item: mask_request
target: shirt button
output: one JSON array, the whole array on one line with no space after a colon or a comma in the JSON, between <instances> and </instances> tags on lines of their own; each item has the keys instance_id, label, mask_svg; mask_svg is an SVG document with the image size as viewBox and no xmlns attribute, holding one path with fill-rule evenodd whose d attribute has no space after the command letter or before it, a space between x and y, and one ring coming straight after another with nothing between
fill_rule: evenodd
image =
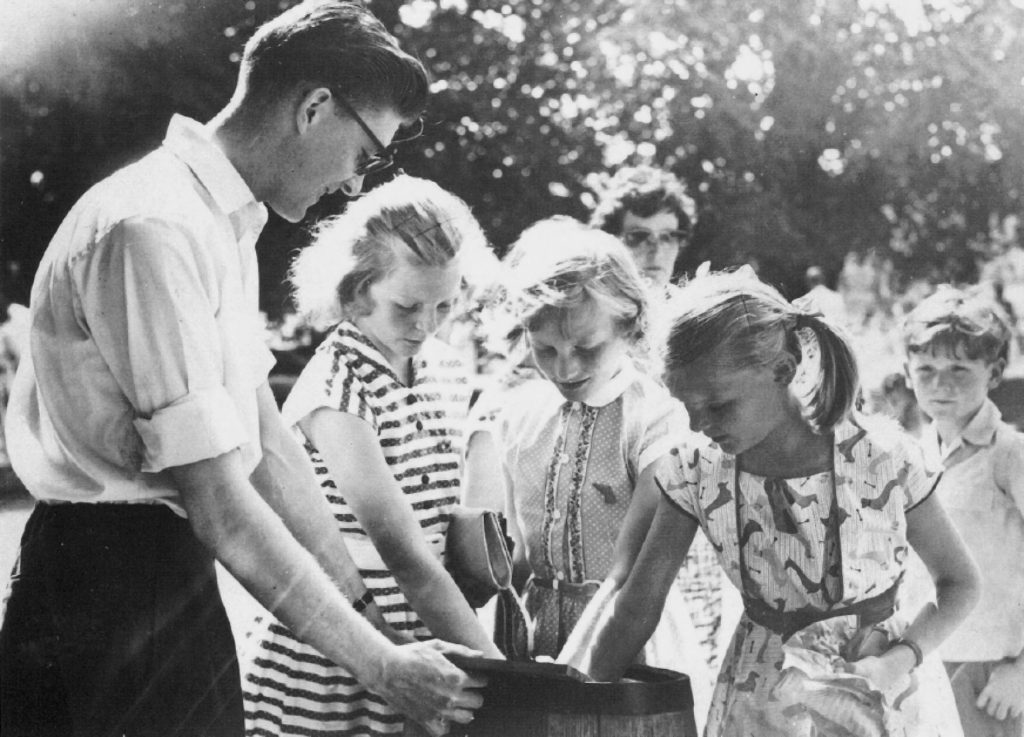
<instances>
[{"instance_id":1,"label":"shirt button","mask_svg":"<svg viewBox=\"0 0 1024 737\"><path fill-rule=\"evenodd\" d=\"M564 452L559 454L558 461L559 465L564 465L568 463L570 459L568 454Z\"/></svg>"},{"instance_id":2,"label":"shirt button","mask_svg":"<svg viewBox=\"0 0 1024 737\"><path fill-rule=\"evenodd\" d=\"M560 510L555 509L557 510L554 510L552 516L553 520L557 521L561 519L561 514Z\"/></svg>"},{"instance_id":3,"label":"shirt button","mask_svg":"<svg viewBox=\"0 0 1024 737\"><path fill-rule=\"evenodd\" d=\"M555 575L556 579L560 580L558 581L564 580L565 576L564 572L562 571L557 571Z\"/></svg>"},{"instance_id":4,"label":"shirt button","mask_svg":"<svg viewBox=\"0 0 1024 737\"><path fill-rule=\"evenodd\" d=\"M423 430L423 425L422 421L418 420L417 420L416 424L416 428L419 432Z\"/></svg>"},{"instance_id":5,"label":"shirt button","mask_svg":"<svg viewBox=\"0 0 1024 737\"><path fill-rule=\"evenodd\" d=\"M429 480L429 476L427 474L423 474L422 478L421 476L421 481L423 485L424 485L428 484Z\"/></svg>"}]
</instances>

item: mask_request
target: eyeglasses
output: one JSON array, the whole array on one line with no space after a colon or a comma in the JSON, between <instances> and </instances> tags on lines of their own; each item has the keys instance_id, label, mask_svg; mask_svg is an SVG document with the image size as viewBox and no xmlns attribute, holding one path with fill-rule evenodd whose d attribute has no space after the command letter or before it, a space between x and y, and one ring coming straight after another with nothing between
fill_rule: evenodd
<instances>
[{"instance_id":1,"label":"eyeglasses","mask_svg":"<svg viewBox=\"0 0 1024 737\"><path fill-rule=\"evenodd\" d=\"M377 152L355 168L353 175L363 177L386 170L394 165L394 156L398 145L415 139L422 135L424 128L424 121L420 117L413 125L413 132L409 135L394 141L388 146L384 145L358 113L345 96L335 90L331 91L349 116L353 118L374 145ZM400 169L395 173L402 174Z\"/></svg>"},{"instance_id":2,"label":"eyeglasses","mask_svg":"<svg viewBox=\"0 0 1024 737\"><path fill-rule=\"evenodd\" d=\"M677 247L687 240L688 236L686 232L679 230L652 231L647 229L638 228L627 231L622 234L622 240L628 248L635 249L647 244L655 244L660 247Z\"/></svg>"}]
</instances>

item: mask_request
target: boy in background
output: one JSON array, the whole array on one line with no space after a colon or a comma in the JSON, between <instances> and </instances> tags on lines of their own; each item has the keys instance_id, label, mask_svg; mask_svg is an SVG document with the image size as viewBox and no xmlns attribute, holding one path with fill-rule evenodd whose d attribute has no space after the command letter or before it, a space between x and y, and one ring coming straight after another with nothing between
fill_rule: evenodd
<instances>
[{"instance_id":1,"label":"boy in background","mask_svg":"<svg viewBox=\"0 0 1024 737\"><path fill-rule=\"evenodd\" d=\"M919 304L907 317L903 332L908 378L921 408L932 420L922 431L921 444L945 470L935 490L982 571L982 597L974 611L939 650L950 676L966 737L1021 737L1024 705L1024 436L1004 421L988 393L998 385L1006 366L1011 330L1000 308L989 300L957 289L943 288Z\"/></svg>"}]
</instances>

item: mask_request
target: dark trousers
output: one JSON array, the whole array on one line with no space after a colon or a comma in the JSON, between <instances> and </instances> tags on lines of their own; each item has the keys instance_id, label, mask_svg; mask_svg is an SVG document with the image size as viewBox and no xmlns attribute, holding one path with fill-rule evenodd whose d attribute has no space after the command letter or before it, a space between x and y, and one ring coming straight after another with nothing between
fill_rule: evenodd
<instances>
[{"instance_id":1,"label":"dark trousers","mask_svg":"<svg viewBox=\"0 0 1024 737\"><path fill-rule=\"evenodd\" d=\"M231 629L219 595L212 557L194 536L187 522L162 505L82 504L39 504L27 522L0 630L0 733L5 737L148 737L183 736L237 737L244 732L238 664Z\"/></svg>"}]
</instances>

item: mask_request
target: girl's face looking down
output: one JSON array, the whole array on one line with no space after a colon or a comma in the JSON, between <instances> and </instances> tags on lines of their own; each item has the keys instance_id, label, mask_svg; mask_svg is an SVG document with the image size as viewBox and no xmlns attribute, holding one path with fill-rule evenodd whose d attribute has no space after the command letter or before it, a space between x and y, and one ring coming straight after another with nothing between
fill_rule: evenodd
<instances>
[{"instance_id":1,"label":"girl's face looking down","mask_svg":"<svg viewBox=\"0 0 1024 737\"><path fill-rule=\"evenodd\" d=\"M529 342L536 365L543 375L554 384L567 400L585 402L592 398L620 371L628 357L631 341L623 334L608 310L591 300L579 305L559 312L527 332Z\"/></svg>"},{"instance_id":2,"label":"girl's face looking down","mask_svg":"<svg viewBox=\"0 0 1024 737\"><path fill-rule=\"evenodd\" d=\"M738 455L760 445L771 432L787 419L786 408L789 401L788 382L776 380L775 374L769 366L737 368L724 365L714 353L685 366L673 369L664 376L671 394L684 404L689 416L691 430L702 433L714 442L726 453Z\"/></svg>"},{"instance_id":3,"label":"girl's face looking down","mask_svg":"<svg viewBox=\"0 0 1024 737\"><path fill-rule=\"evenodd\" d=\"M370 307L367 313L354 318L353 322L374 344L394 368L398 369L401 361L415 356L428 338L432 337L452 313L460 295L461 271L458 256L442 266L428 266L410 263L400 255L396 268L383 279L370 285L366 293Z\"/></svg>"}]
</instances>

